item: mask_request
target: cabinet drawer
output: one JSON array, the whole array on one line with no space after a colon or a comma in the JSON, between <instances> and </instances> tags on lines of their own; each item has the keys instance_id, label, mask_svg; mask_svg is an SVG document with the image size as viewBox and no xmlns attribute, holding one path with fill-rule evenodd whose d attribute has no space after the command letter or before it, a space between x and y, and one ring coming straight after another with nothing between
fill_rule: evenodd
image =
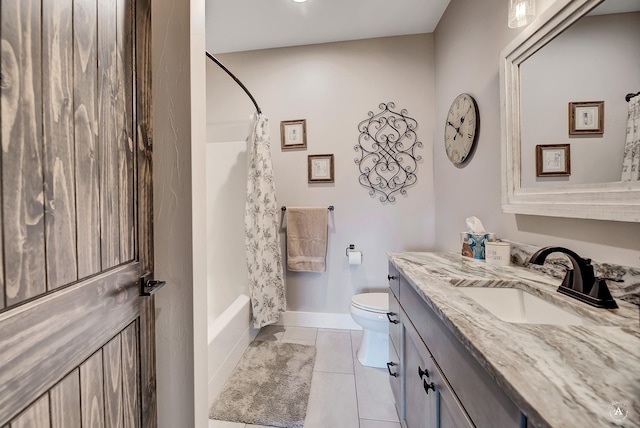
<instances>
[{"instance_id":1,"label":"cabinet drawer","mask_svg":"<svg viewBox=\"0 0 640 428\"><path fill-rule=\"evenodd\" d=\"M520 427L520 412L516 405L508 398L484 369L446 326L435 313L407 282L401 280L400 304L408 316L450 385L470 418L477 427Z\"/></svg>"},{"instance_id":2,"label":"cabinet drawer","mask_svg":"<svg viewBox=\"0 0 640 428\"><path fill-rule=\"evenodd\" d=\"M401 345L400 336L401 332L400 313L400 305L394 294L391 292L389 292L389 310L388 314L389 324L389 332L390 340L397 351L401 350Z\"/></svg>"},{"instance_id":3,"label":"cabinet drawer","mask_svg":"<svg viewBox=\"0 0 640 428\"><path fill-rule=\"evenodd\" d=\"M393 264L389 261L388 268L388 275L389 287L398 300L400 296L400 276L398 271Z\"/></svg>"}]
</instances>

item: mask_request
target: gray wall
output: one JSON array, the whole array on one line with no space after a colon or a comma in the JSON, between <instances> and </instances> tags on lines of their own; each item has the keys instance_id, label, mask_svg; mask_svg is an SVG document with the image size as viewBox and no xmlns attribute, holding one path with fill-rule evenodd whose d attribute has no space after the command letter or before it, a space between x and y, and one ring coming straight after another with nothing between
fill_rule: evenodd
<instances>
[{"instance_id":1,"label":"gray wall","mask_svg":"<svg viewBox=\"0 0 640 428\"><path fill-rule=\"evenodd\" d=\"M434 160L435 176L436 245L439 250L459 250L458 232L464 229L466 217L477 215L489 231L494 232L500 237L540 246L559 245L573 249L583 256L630 266L640 266L640 223L629 223L506 214L501 212L500 151L500 93L498 69L499 52L520 32L506 27L507 2L500 0L475 1L471 0L452 0L434 33L435 39L436 89L435 108ZM468 92L476 98L480 109L481 126L475 154L468 164L462 168L457 168L448 161L443 145L444 121L452 100L461 92ZM545 8L550 2L545 5L538 4L539 11Z\"/></svg>"},{"instance_id":2,"label":"gray wall","mask_svg":"<svg viewBox=\"0 0 640 428\"><path fill-rule=\"evenodd\" d=\"M167 284L156 296L156 339L158 427L206 427L207 423L206 234L205 211L205 117L206 101L202 88L205 84L204 29L204 0L154 0L152 6L152 41L154 116L153 178L154 182L154 245L156 278L166 280Z\"/></svg>"},{"instance_id":3,"label":"gray wall","mask_svg":"<svg viewBox=\"0 0 640 428\"><path fill-rule=\"evenodd\" d=\"M238 76L254 95L264 113L270 117L273 161L278 204L292 206L336 206L329 220L329 238L326 273L286 273L287 309L292 311L348 314L351 295L364 291L388 287L386 251L430 250L434 243L434 204L432 151L434 82L433 35L419 35L246 52L220 55L219 59ZM395 204L383 204L358 183L358 169L353 160L360 155L353 150L359 135L357 127L371 109L377 113L380 102L395 101L397 109L404 108L418 121L417 135L424 146L416 151L423 159L418 168L417 184L409 188L406 196L398 195ZM209 141L233 141L254 108L241 89L213 63L208 63L207 137ZM280 120L307 119L307 150L282 151L280 147ZM309 184L307 180L307 155L327 153L335 154L335 183ZM344 249L352 243L363 252L363 265L349 266Z\"/></svg>"}]
</instances>

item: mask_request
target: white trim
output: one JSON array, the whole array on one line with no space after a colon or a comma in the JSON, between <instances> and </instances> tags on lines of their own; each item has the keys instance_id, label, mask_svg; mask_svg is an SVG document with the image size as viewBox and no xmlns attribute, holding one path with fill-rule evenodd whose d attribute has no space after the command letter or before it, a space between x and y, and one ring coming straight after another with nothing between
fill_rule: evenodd
<instances>
[{"instance_id":1,"label":"white trim","mask_svg":"<svg viewBox=\"0 0 640 428\"><path fill-rule=\"evenodd\" d=\"M288 311L281 314L278 325L307 327L333 329L356 330L362 330L362 327L353 320L350 314L330 313L306 312L292 311Z\"/></svg>"},{"instance_id":2,"label":"white trim","mask_svg":"<svg viewBox=\"0 0 640 428\"><path fill-rule=\"evenodd\" d=\"M209 326L208 361L208 401L209 407L219 393L246 349L259 332L250 326L250 302L247 296L241 295L215 320L214 325Z\"/></svg>"}]
</instances>

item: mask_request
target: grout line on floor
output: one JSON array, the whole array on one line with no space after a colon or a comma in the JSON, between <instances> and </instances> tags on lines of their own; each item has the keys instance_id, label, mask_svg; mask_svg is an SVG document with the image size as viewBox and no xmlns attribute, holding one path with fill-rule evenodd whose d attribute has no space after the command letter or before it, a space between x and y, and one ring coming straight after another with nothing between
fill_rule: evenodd
<instances>
[{"instance_id":1,"label":"grout line on floor","mask_svg":"<svg viewBox=\"0 0 640 428\"><path fill-rule=\"evenodd\" d=\"M354 386L356 402L356 411L358 418L358 427L360 427L360 411L358 397L357 378L356 374L356 370L354 358L353 336L351 332L352 331L349 331L350 335L350 340L349 340L351 351L350 353L352 362L354 377Z\"/></svg>"}]
</instances>

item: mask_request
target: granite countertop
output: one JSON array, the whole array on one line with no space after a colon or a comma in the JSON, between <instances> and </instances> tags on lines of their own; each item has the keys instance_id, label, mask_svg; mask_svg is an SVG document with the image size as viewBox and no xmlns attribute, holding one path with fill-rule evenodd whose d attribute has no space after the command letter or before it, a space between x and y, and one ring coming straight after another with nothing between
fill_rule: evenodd
<instances>
[{"instance_id":1,"label":"granite countertop","mask_svg":"<svg viewBox=\"0 0 640 428\"><path fill-rule=\"evenodd\" d=\"M527 415L529 423L541 427L594 427L615 426L640 427L640 312L636 305L618 300L619 309L611 310L595 308L556 292L560 280L536 271L516 266L489 266L482 260L474 260L455 253L389 253L389 259L415 290L435 312L519 408ZM519 324L502 321L457 289L465 286L502 287L514 287L523 289L575 313L586 320L588 325ZM614 409L612 403L622 403L622 410L629 410L625 421L617 422L609 415Z\"/></svg>"}]
</instances>

